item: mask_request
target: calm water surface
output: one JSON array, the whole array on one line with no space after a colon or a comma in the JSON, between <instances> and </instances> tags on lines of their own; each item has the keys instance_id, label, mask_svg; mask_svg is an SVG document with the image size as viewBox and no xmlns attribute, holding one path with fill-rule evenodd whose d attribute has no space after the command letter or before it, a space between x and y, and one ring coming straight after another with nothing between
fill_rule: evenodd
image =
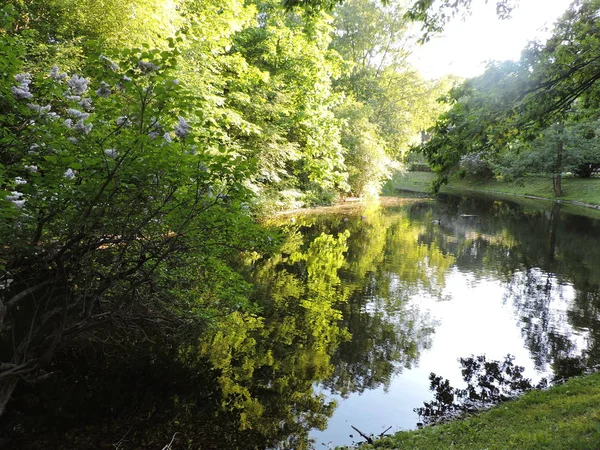
<instances>
[{"instance_id":1,"label":"calm water surface","mask_svg":"<svg viewBox=\"0 0 600 450\"><path fill-rule=\"evenodd\" d=\"M553 203L518 203L481 197L443 196L436 200L411 198L386 207L368 206L281 217L274 221L286 235L280 252L267 258L251 258L245 262L246 272L256 286L252 298L257 310L252 314L235 313L204 333L201 341L172 350L171 357L158 360L113 357L104 348L100 353L76 352L62 363L65 377L42 386L27 388L15 401L0 436L18 436L11 448L115 448L161 448L178 432L172 448L241 449L262 448L309 449L311 437L317 449L360 441L352 425L368 434L414 428L419 418L412 410L432 398L428 376L432 372L447 378L456 386L461 384L459 357L485 354L489 361L511 353L530 379L564 377L600 362L600 222ZM48 446L48 442L62 442L64 446Z\"/></svg>"},{"instance_id":2,"label":"calm water surface","mask_svg":"<svg viewBox=\"0 0 600 450\"><path fill-rule=\"evenodd\" d=\"M417 201L406 205L371 211L342 222L350 232L344 267L340 271L341 282L354 285L354 293L348 300L349 308L395 328L408 351L399 358L378 351L389 343L384 336L348 325L353 339L368 339L373 347L362 356L367 362L387 355L391 367L367 387L343 391L324 383L321 389L339 404L325 430L310 432L319 447L352 443L361 440L351 425L368 434L379 434L391 426L393 430L414 428L419 420L413 409L431 398L428 375L433 372L448 378L454 386L462 385L459 358L477 354L501 361L507 353L515 356L515 363L525 367L525 375L533 380L569 376L573 368L598 364L598 325L600 250L600 225L598 221L572 214L559 205L525 205L482 198L464 198L448 196L436 201ZM339 216L320 217L318 228L323 232L339 232ZM346 369L345 350L361 344L343 342L333 359Z\"/></svg>"}]
</instances>

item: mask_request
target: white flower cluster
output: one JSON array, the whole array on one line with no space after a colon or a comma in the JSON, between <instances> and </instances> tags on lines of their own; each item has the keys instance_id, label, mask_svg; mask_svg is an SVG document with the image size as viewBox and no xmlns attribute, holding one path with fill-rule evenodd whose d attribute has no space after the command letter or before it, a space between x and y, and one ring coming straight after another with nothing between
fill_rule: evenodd
<instances>
[{"instance_id":1,"label":"white flower cluster","mask_svg":"<svg viewBox=\"0 0 600 450\"><path fill-rule=\"evenodd\" d=\"M34 97L29 90L29 87L31 83L31 75L28 73L23 73L15 75L15 79L19 84L16 86L12 86L11 91L13 95L16 99L26 99Z\"/></svg>"},{"instance_id":2,"label":"white flower cluster","mask_svg":"<svg viewBox=\"0 0 600 450\"><path fill-rule=\"evenodd\" d=\"M114 149L105 149L104 152L105 155L110 158L115 159L117 158L118 154L118 152Z\"/></svg>"},{"instance_id":3,"label":"white flower cluster","mask_svg":"<svg viewBox=\"0 0 600 450\"><path fill-rule=\"evenodd\" d=\"M49 75L53 80L57 81L61 81L67 77L67 73L59 73L59 69L58 66L54 65L51 70L49 74Z\"/></svg>"},{"instance_id":4,"label":"white flower cluster","mask_svg":"<svg viewBox=\"0 0 600 450\"><path fill-rule=\"evenodd\" d=\"M88 134L91 130L93 128L93 124L87 124L84 122L91 114L83 112L73 108L67 109L67 113L77 121L75 122L71 119L66 119L64 122L65 126L68 128L81 133Z\"/></svg>"},{"instance_id":5,"label":"white flower cluster","mask_svg":"<svg viewBox=\"0 0 600 450\"><path fill-rule=\"evenodd\" d=\"M28 103L27 106L29 108L35 112L41 117L47 117L53 119L57 119L61 117L57 114L57 113L49 111L51 110L51 105L49 104L45 106L41 106L36 104Z\"/></svg>"},{"instance_id":6,"label":"white flower cluster","mask_svg":"<svg viewBox=\"0 0 600 450\"><path fill-rule=\"evenodd\" d=\"M116 125L120 127L123 126L123 127L127 126L131 124L131 122L127 116L119 116L116 120Z\"/></svg>"},{"instance_id":7,"label":"white flower cluster","mask_svg":"<svg viewBox=\"0 0 600 450\"><path fill-rule=\"evenodd\" d=\"M178 124L175 125L175 134L178 138L183 139L188 136L191 130L191 127L186 121L183 117L179 116L179 119Z\"/></svg>"},{"instance_id":8,"label":"white flower cluster","mask_svg":"<svg viewBox=\"0 0 600 450\"><path fill-rule=\"evenodd\" d=\"M66 127L80 133L87 134L90 132L93 127L93 124L86 124L83 119L78 120L75 122L71 119L65 119L64 123Z\"/></svg>"},{"instance_id":9,"label":"white flower cluster","mask_svg":"<svg viewBox=\"0 0 600 450\"><path fill-rule=\"evenodd\" d=\"M106 83L107 82L101 81L99 89L96 90L96 94L100 97L105 98L109 97L112 93L112 91L110 87L111 86Z\"/></svg>"},{"instance_id":10,"label":"white flower cluster","mask_svg":"<svg viewBox=\"0 0 600 450\"><path fill-rule=\"evenodd\" d=\"M87 90L88 86L88 81L85 77L81 77L77 75L73 75L67 83L69 88L64 95L65 99L71 101L81 101L81 95Z\"/></svg>"},{"instance_id":11,"label":"white flower cluster","mask_svg":"<svg viewBox=\"0 0 600 450\"><path fill-rule=\"evenodd\" d=\"M103 55L100 55L99 58L102 61L114 72L116 72L120 69L117 63L116 63L109 58Z\"/></svg>"},{"instance_id":12,"label":"white flower cluster","mask_svg":"<svg viewBox=\"0 0 600 450\"><path fill-rule=\"evenodd\" d=\"M64 177L71 180L72 179L74 179L76 175L75 171L74 171L70 168L64 173Z\"/></svg>"},{"instance_id":13,"label":"white flower cluster","mask_svg":"<svg viewBox=\"0 0 600 450\"><path fill-rule=\"evenodd\" d=\"M29 108L41 115L44 115L48 113L51 109L51 105L42 106L30 103L26 105L29 107L27 108Z\"/></svg>"},{"instance_id":14,"label":"white flower cluster","mask_svg":"<svg viewBox=\"0 0 600 450\"><path fill-rule=\"evenodd\" d=\"M68 81L68 85L74 95L80 95L84 93L87 89L88 84L88 80L85 78L77 75L73 75Z\"/></svg>"},{"instance_id":15,"label":"white flower cluster","mask_svg":"<svg viewBox=\"0 0 600 450\"><path fill-rule=\"evenodd\" d=\"M151 62L140 60L139 60L137 65L140 70L145 74L156 71L160 68L159 67Z\"/></svg>"},{"instance_id":16,"label":"white flower cluster","mask_svg":"<svg viewBox=\"0 0 600 450\"><path fill-rule=\"evenodd\" d=\"M73 108L70 108L65 111L70 115L70 116L75 118L76 119L86 120L90 115L89 113L85 113Z\"/></svg>"},{"instance_id":17,"label":"white flower cluster","mask_svg":"<svg viewBox=\"0 0 600 450\"><path fill-rule=\"evenodd\" d=\"M78 102L78 105L87 111L93 111L94 109L94 107L92 105L92 99L90 98L83 98L82 100Z\"/></svg>"},{"instance_id":18,"label":"white flower cluster","mask_svg":"<svg viewBox=\"0 0 600 450\"><path fill-rule=\"evenodd\" d=\"M150 120L151 125L150 128L148 135L153 140L163 135L164 131L163 127L160 124L158 120L154 117L153 116Z\"/></svg>"},{"instance_id":19,"label":"white flower cluster","mask_svg":"<svg viewBox=\"0 0 600 450\"><path fill-rule=\"evenodd\" d=\"M93 127L92 123L86 124L82 121L84 120L78 120L73 126L73 130L81 133L88 134L91 130Z\"/></svg>"},{"instance_id":20,"label":"white flower cluster","mask_svg":"<svg viewBox=\"0 0 600 450\"><path fill-rule=\"evenodd\" d=\"M23 193L16 191L12 191L11 194L6 196L5 200L9 201L16 205L18 208L22 208L27 200L20 198L23 197Z\"/></svg>"}]
</instances>

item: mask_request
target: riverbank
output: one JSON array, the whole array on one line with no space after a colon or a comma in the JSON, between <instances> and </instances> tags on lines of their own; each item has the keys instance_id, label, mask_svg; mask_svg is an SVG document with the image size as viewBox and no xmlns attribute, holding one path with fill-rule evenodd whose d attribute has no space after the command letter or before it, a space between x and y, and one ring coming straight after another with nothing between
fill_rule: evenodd
<instances>
[{"instance_id":1,"label":"riverbank","mask_svg":"<svg viewBox=\"0 0 600 450\"><path fill-rule=\"evenodd\" d=\"M600 441L600 372L592 375L572 379L564 384L542 391L531 391L519 399L502 404L488 411L469 418L419 430L400 432L394 435L360 447L361 450L372 449L412 449L416 450L465 449L502 449L587 450L598 449Z\"/></svg>"},{"instance_id":2,"label":"riverbank","mask_svg":"<svg viewBox=\"0 0 600 450\"><path fill-rule=\"evenodd\" d=\"M600 178L586 178L564 177L562 181L563 189L563 195L558 198L553 194L551 178L542 176L530 176L519 182L503 182L496 180L477 181L452 179L449 185L443 187L441 192L466 191L473 191L549 200L593 208L600 209ZM398 173L385 185L383 195L397 195L399 191L429 192L436 175L432 173L422 172L408 172L404 173Z\"/></svg>"}]
</instances>

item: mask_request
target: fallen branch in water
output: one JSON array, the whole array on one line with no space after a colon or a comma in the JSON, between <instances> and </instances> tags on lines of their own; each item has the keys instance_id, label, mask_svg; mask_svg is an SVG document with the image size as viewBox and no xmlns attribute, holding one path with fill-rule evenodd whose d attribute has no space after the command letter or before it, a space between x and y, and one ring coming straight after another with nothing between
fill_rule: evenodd
<instances>
[{"instance_id":1,"label":"fallen branch in water","mask_svg":"<svg viewBox=\"0 0 600 450\"><path fill-rule=\"evenodd\" d=\"M127 436L131 431L133 428L133 426L131 426L119 441L113 445L115 448L115 450L120 450L121 448L121 446Z\"/></svg>"}]
</instances>

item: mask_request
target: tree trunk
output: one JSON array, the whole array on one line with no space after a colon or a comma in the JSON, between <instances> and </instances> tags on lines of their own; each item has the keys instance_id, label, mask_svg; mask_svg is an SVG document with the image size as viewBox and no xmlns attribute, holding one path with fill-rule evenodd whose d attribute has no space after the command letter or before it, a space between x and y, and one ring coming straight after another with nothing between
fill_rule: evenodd
<instances>
[{"instance_id":1,"label":"tree trunk","mask_svg":"<svg viewBox=\"0 0 600 450\"><path fill-rule=\"evenodd\" d=\"M562 196L562 177L560 173L559 173L554 176L553 177L553 187L556 198Z\"/></svg>"},{"instance_id":2,"label":"tree trunk","mask_svg":"<svg viewBox=\"0 0 600 450\"><path fill-rule=\"evenodd\" d=\"M564 149L564 145L562 133L562 123L559 127L559 137L557 145L556 162L555 170L555 174L553 178L553 185L555 196L559 197L562 196L562 157Z\"/></svg>"}]
</instances>

